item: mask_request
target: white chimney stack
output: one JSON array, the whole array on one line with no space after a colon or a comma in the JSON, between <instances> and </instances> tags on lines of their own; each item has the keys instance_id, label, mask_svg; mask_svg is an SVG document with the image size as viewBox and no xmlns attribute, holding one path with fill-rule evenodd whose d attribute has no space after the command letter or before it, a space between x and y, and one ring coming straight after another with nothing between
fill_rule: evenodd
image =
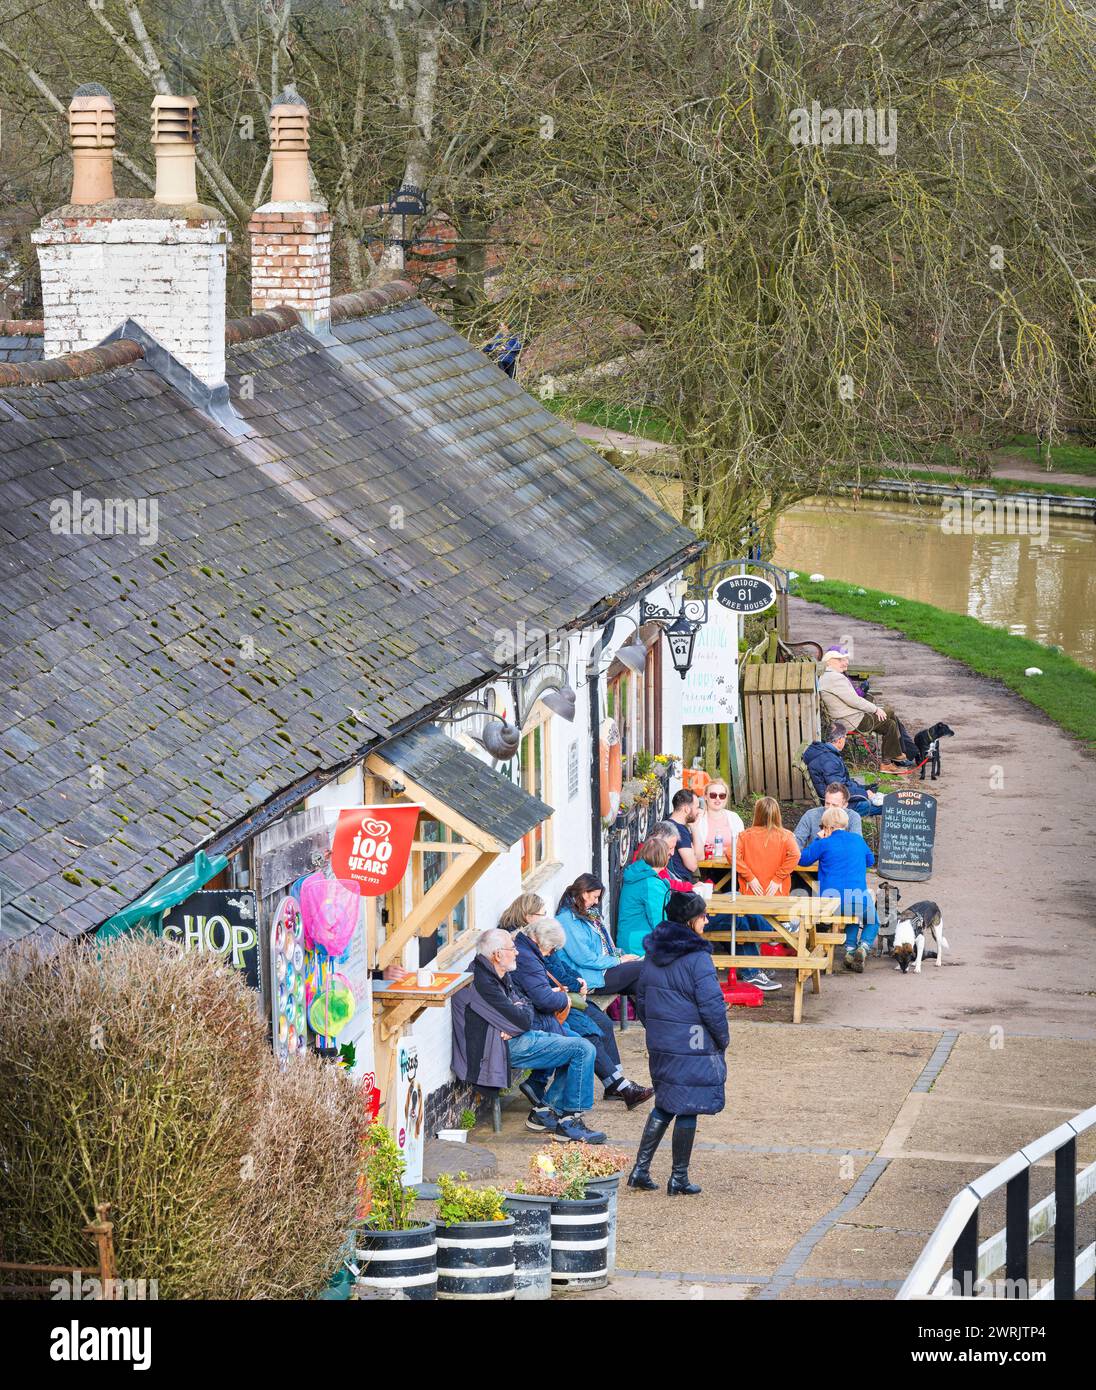
<instances>
[{"instance_id":1,"label":"white chimney stack","mask_svg":"<svg viewBox=\"0 0 1096 1390\"><path fill-rule=\"evenodd\" d=\"M282 305L296 309L307 328L324 333L330 326L331 217L324 202L312 200L309 161L309 114L307 105L295 91L286 88L271 107L272 200L254 212L249 223L251 242L252 310L256 313Z\"/></svg>"},{"instance_id":2,"label":"white chimney stack","mask_svg":"<svg viewBox=\"0 0 1096 1390\"><path fill-rule=\"evenodd\" d=\"M195 177L198 103L194 97L157 96L152 103L152 140L156 156L156 191L153 199L116 199L104 155L109 158L113 138L114 106L105 90L93 84L78 90L69 113L74 162L73 202L46 215L34 237L41 267L46 358L96 346L128 320L134 321L209 389L224 385L226 261L230 238L221 213L197 201Z\"/></svg>"}]
</instances>

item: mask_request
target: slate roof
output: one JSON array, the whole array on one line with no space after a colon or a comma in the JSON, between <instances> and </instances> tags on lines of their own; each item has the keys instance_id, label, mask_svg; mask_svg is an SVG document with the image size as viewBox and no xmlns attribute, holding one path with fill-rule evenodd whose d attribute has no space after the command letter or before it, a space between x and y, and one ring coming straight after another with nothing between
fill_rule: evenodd
<instances>
[{"instance_id":1,"label":"slate roof","mask_svg":"<svg viewBox=\"0 0 1096 1390\"><path fill-rule=\"evenodd\" d=\"M391 289L342 303L335 343L324 346L284 310L240 323L229 334L228 379L234 406L252 427L250 437L233 438L187 402L129 341L31 366L0 366L0 619L4 699L0 725L0 939L46 928L62 937L90 929L136 898L182 859L309 775L321 776L436 714L507 665L494 654L501 630L577 626L679 567L700 544L415 298ZM158 502L158 536L68 534L50 530L51 505L76 492L86 499L141 498Z\"/></svg>"},{"instance_id":2,"label":"slate roof","mask_svg":"<svg viewBox=\"0 0 1096 1390\"><path fill-rule=\"evenodd\" d=\"M0 363L36 362L41 360L43 355L43 337L24 334L14 334L0 333Z\"/></svg>"},{"instance_id":3,"label":"slate roof","mask_svg":"<svg viewBox=\"0 0 1096 1390\"><path fill-rule=\"evenodd\" d=\"M379 747L378 754L404 772L408 778L459 811L468 820L506 846L510 846L553 813L553 808L465 751L459 744L432 725L425 725Z\"/></svg>"}]
</instances>

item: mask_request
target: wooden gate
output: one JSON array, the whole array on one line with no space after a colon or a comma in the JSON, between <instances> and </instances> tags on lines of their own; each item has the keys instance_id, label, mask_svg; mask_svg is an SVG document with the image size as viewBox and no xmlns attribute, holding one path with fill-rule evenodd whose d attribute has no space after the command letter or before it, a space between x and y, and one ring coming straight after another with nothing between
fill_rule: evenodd
<instances>
[{"instance_id":1,"label":"wooden gate","mask_svg":"<svg viewBox=\"0 0 1096 1390\"><path fill-rule=\"evenodd\" d=\"M749 790L784 801L813 800L813 794L793 761L801 744L820 738L820 710L814 662L785 662L772 664L747 665L743 667L742 709L746 737Z\"/></svg>"}]
</instances>

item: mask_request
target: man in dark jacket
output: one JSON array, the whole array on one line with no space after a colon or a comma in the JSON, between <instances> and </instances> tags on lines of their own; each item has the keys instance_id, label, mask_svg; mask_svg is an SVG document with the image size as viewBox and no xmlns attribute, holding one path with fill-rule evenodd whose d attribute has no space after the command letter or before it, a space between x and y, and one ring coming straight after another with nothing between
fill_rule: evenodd
<instances>
[{"instance_id":1,"label":"man in dark jacket","mask_svg":"<svg viewBox=\"0 0 1096 1390\"><path fill-rule=\"evenodd\" d=\"M517 949L509 932L494 927L480 935L472 969L473 981L466 993L471 995L462 1013L463 1037L455 1040L454 1055L462 1045L466 1081L476 1082L484 1056L500 1037L507 1049L507 1085L511 1066L556 1072L541 1107L533 1112L525 1124L532 1130L549 1133L558 1142L604 1143L606 1134L586 1128L581 1113L593 1106L595 1049L586 1039L566 1035L551 1014L538 1014L535 1006L512 976L517 962Z\"/></svg>"},{"instance_id":2,"label":"man in dark jacket","mask_svg":"<svg viewBox=\"0 0 1096 1390\"><path fill-rule=\"evenodd\" d=\"M705 900L696 893L671 893L667 906L667 919L643 942L646 953L637 986L637 1010L645 1028L650 1070L655 1089L655 1104L646 1123L628 1185L650 1191L656 1187L650 1176L650 1163L670 1121L676 1117L672 1141L673 1168L666 1190L671 1195L699 1195L700 1187L690 1182L688 1171L698 1114L716 1114L724 1108L727 1070L724 1054L729 1042L727 1011L712 958L713 945L702 937L708 919Z\"/></svg>"},{"instance_id":3,"label":"man in dark jacket","mask_svg":"<svg viewBox=\"0 0 1096 1390\"><path fill-rule=\"evenodd\" d=\"M839 723L833 725L828 742L812 742L804 751L803 760L819 798L824 801L828 784L839 783L849 789L849 806L862 817L881 815L883 798L878 792L871 792L858 781L851 778L841 755L847 740L847 729Z\"/></svg>"}]
</instances>

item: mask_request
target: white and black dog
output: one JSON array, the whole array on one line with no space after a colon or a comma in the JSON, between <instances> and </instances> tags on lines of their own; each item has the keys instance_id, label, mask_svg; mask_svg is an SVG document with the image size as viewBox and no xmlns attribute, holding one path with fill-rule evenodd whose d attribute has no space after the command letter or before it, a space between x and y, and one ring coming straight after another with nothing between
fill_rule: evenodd
<instances>
[{"instance_id":1,"label":"white and black dog","mask_svg":"<svg viewBox=\"0 0 1096 1390\"><path fill-rule=\"evenodd\" d=\"M935 956L938 968L942 963L943 953L948 944L942 930L942 915L939 907L934 901L924 900L915 903L898 914L893 941L893 953L898 963L896 967L905 973L909 970L910 961L914 962L913 973L920 973L924 953L926 934L931 932L936 945Z\"/></svg>"},{"instance_id":2,"label":"white and black dog","mask_svg":"<svg viewBox=\"0 0 1096 1390\"><path fill-rule=\"evenodd\" d=\"M931 779L937 780L941 771L940 740L945 737L954 736L954 731L945 723L939 722L915 735L914 740L920 761L920 780L925 780L926 765L931 766Z\"/></svg>"}]
</instances>

